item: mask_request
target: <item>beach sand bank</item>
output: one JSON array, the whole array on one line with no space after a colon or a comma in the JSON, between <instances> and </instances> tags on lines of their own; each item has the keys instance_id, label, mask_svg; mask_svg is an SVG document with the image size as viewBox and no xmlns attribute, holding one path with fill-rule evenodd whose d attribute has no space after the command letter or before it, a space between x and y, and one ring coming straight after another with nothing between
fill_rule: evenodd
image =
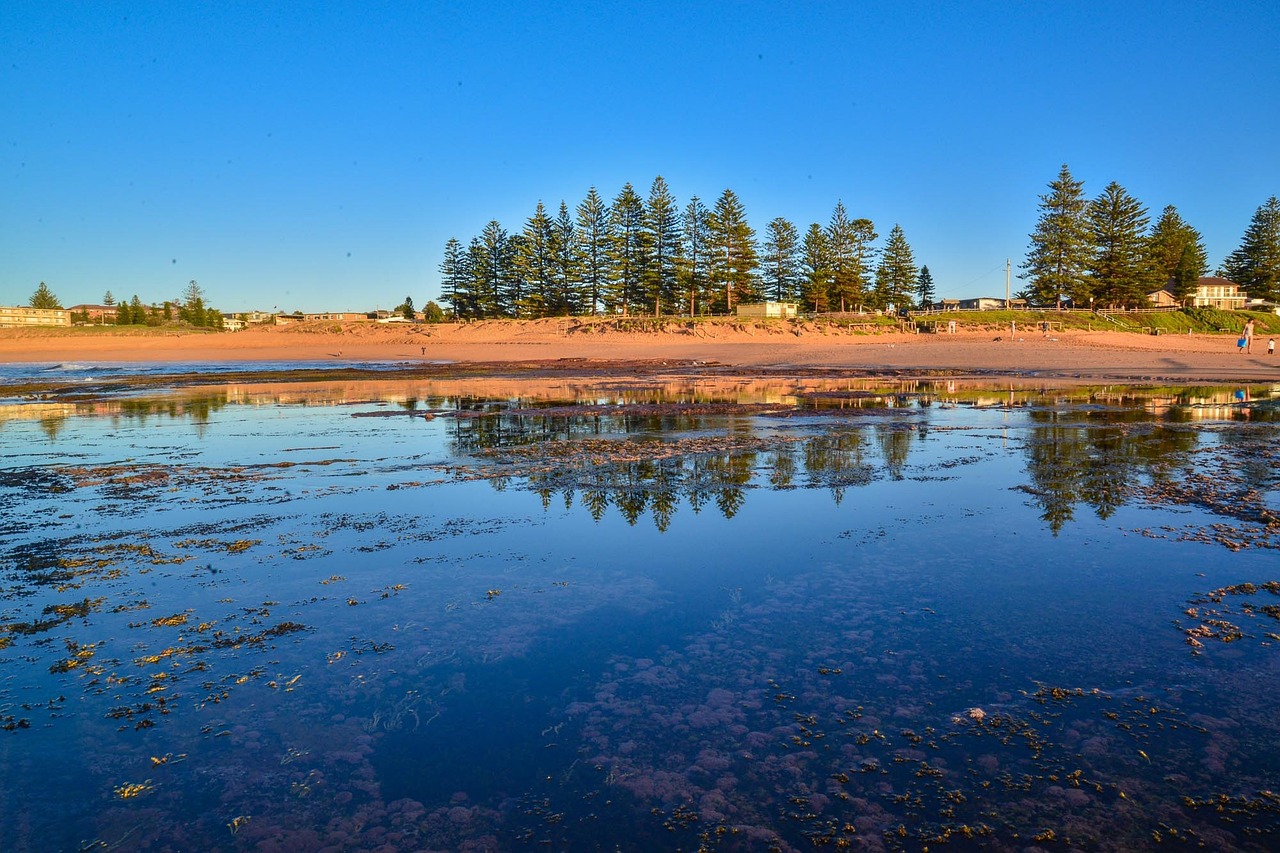
<instances>
[{"instance_id":1,"label":"beach sand bank","mask_svg":"<svg viewBox=\"0 0 1280 853\"><path fill-rule=\"evenodd\" d=\"M951 335L890 333L856 334L802 324L668 324L663 331L630 332L570 319L426 325L314 324L258 327L239 332L200 333L151 330L0 329L0 362L303 362L506 363L584 360L584 366L669 361L722 365L742 372L797 373L836 371L872 375L976 375L1127 382L1280 382L1280 357L1265 355L1265 341L1255 341L1252 354L1240 354L1231 335L1142 335L1133 333L1066 331L1042 335L1039 330L969 331Z\"/></svg>"}]
</instances>

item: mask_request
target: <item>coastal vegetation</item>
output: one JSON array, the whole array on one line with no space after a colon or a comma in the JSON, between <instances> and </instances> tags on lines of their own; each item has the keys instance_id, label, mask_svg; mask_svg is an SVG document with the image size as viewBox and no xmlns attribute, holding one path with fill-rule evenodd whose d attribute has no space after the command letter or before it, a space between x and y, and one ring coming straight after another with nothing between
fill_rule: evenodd
<instances>
[{"instance_id":1,"label":"coastal vegetation","mask_svg":"<svg viewBox=\"0 0 1280 853\"><path fill-rule=\"evenodd\" d=\"M736 304L766 300L796 303L809 312L899 310L930 306L934 299L934 274L918 263L903 227L894 224L881 244L874 221L854 215L838 199L826 224L814 222L804 229L783 217L770 218L761 236L750 224L742 200L726 188L711 208L695 195L681 208L663 177L657 176L644 199L629 182L607 203L595 186L573 210L562 200L553 216L541 201L517 232L493 219L471 240L449 239L441 266L441 300L457 319L522 318L595 314L706 315L732 313ZM1184 301L1210 268L1201 233L1183 219L1174 205L1166 205L1152 227L1147 208L1114 180L1091 200L1065 164L1039 203L1039 213L1019 275L1027 285L1018 295L1036 306L1138 307L1147 304L1147 294L1164 287ZM1280 202L1274 196L1259 207L1239 247L1226 258L1218 272L1242 285L1250 297L1275 300L1280 290Z\"/></svg>"}]
</instances>

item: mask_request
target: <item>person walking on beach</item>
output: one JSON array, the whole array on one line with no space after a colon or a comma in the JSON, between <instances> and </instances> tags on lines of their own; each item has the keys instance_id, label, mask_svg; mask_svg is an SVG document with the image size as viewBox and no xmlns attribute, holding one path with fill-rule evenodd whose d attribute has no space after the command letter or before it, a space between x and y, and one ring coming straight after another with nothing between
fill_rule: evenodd
<instances>
[{"instance_id":1,"label":"person walking on beach","mask_svg":"<svg viewBox=\"0 0 1280 853\"><path fill-rule=\"evenodd\" d=\"M1251 349L1252 339L1254 335L1254 320L1250 319L1246 322L1241 339L1243 343L1241 348L1244 353L1251 354Z\"/></svg>"},{"instance_id":2,"label":"person walking on beach","mask_svg":"<svg viewBox=\"0 0 1280 853\"><path fill-rule=\"evenodd\" d=\"M1267 354L1270 356L1274 355L1275 349L1275 341L1273 337L1268 339Z\"/></svg>"}]
</instances>

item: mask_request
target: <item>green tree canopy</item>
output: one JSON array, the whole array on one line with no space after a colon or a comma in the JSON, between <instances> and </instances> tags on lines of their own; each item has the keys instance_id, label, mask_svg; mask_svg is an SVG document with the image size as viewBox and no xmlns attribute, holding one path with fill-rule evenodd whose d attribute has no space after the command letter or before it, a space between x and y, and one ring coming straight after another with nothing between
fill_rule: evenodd
<instances>
[{"instance_id":1,"label":"green tree canopy","mask_svg":"<svg viewBox=\"0 0 1280 853\"><path fill-rule=\"evenodd\" d=\"M657 176L652 183L649 196L644 208L643 227L645 235L644 245L648 256L643 267L643 287L646 306L652 306L656 315L665 310L679 309L678 276L678 259L681 253L681 237L680 216L676 200L662 176Z\"/></svg>"},{"instance_id":2,"label":"green tree canopy","mask_svg":"<svg viewBox=\"0 0 1280 853\"><path fill-rule=\"evenodd\" d=\"M800 244L798 230L794 224L782 217L776 217L767 224L763 256L763 273L766 295L775 301L784 302L796 301L798 297L800 276L798 252Z\"/></svg>"},{"instance_id":3,"label":"green tree canopy","mask_svg":"<svg viewBox=\"0 0 1280 853\"><path fill-rule=\"evenodd\" d=\"M1031 245L1021 269L1026 273L1020 277L1030 281L1029 291L1034 301L1042 305L1057 304L1063 294L1081 302L1090 296L1085 274L1091 255L1083 182L1073 179L1068 166L1064 163L1057 179L1049 183L1049 192L1040 197L1040 214L1035 229L1030 236Z\"/></svg>"},{"instance_id":4,"label":"green tree canopy","mask_svg":"<svg viewBox=\"0 0 1280 853\"><path fill-rule=\"evenodd\" d=\"M1222 269L1227 277L1245 287L1249 297L1277 301L1280 296L1280 202L1274 194L1256 211L1239 247L1226 258Z\"/></svg>"},{"instance_id":5,"label":"green tree canopy","mask_svg":"<svg viewBox=\"0 0 1280 853\"><path fill-rule=\"evenodd\" d=\"M923 308L929 308L935 300L935 288L932 276L927 265L923 265L920 270L915 286L917 306Z\"/></svg>"},{"instance_id":6,"label":"green tree canopy","mask_svg":"<svg viewBox=\"0 0 1280 853\"><path fill-rule=\"evenodd\" d=\"M582 312L583 290L580 273L581 241L577 226L566 202L562 198L552 229L553 288L548 295L547 311L554 315L571 315Z\"/></svg>"},{"instance_id":7,"label":"green tree canopy","mask_svg":"<svg viewBox=\"0 0 1280 853\"><path fill-rule=\"evenodd\" d=\"M63 307L56 296L49 288L45 282L41 281L38 286L29 299L29 306L33 308L42 309L60 309Z\"/></svg>"},{"instance_id":8,"label":"green tree canopy","mask_svg":"<svg viewBox=\"0 0 1280 853\"><path fill-rule=\"evenodd\" d=\"M682 301L686 301L690 317L710 307L710 290L709 219L710 213L698 196L693 196L686 207L682 219L681 250L678 261Z\"/></svg>"},{"instance_id":9,"label":"green tree canopy","mask_svg":"<svg viewBox=\"0 0 1280 853\"><path fill-rule=\"evenodd\" d=\"M610 224L611 212L593 185L576 209L577 229L579 235L577 265L581 275L582 297L590 314L595 315L601 309L606 294L609 276L609 260L611 244Z\"/></svg>"},{"instance_id":10,"label":"green tree canopy","mask_svg":"<svg viewBox=\"0 0 1280 853\"><path fill-rule=\"evenodd\" d=\"M882 309L892 306L898 311L913 308L913 292L917 283L918 271L911 248L900 225L895 224L888 235L875 275L874 307Z\"/></svg>"},{"instance_id":11,"label":"green tree canopy","mask_svg":"<svg viewBox=\"0 0 1280 853\"><path fill-rule=\"evenodd\" d=\"M415 320L416 314L412 297L407 295L399 307L395 310L408 320Z\"/></svg>"},{"instance_id":12,"label":"green tree canopy","mask_svg":"<svg viewBox=\"0 0 1280 853\"><path fill-rule=\"evenodd\" d=\"M524 284L522 296L514 306L517 316L524 317L544 316L551 295L558 266L556 262L553 232L553 221L546 211L543 202L539 201L533 215L527 220L513 259L516 272Z\"/></svg>"},{"instance_id":13,"label":"green tree canopy","mask_svg":"<svg viewBox=\"0 0 1280 853\"><path fill-rule=\"evenodd\" d=\"M744 206L732 189L725 189L708 218L709 242L708 246L712 272L718 293L715 305L726 313L732 313L737 303L757 301L759 297L757 281L758 257L755 241L755 233L748 223Z\"/></svg>"},{"instance_id":14,"label":"green tree canopy","mask_svg":"<svg viewBox=\"0 0 1280 853\"><path fill-rule=\"evenodd\" d=\"M830 302L832 266L828 234L818 223L812 223L807 230L801 245L801 264L803 279L801 289L801 298L807 308L811 308L815 312L823 312L829 310Z\"/></svg>"},{"instance_id":15,"label":"green tree canopy","mask_svg":"<svg viewBox=\"0 0 1280 853\"><path fill-rule=\"evenodd\" d=\"M1208 268L1207 256L1200 233L1183 221L1173 204L1165 208L1147 240L1147 261L1151 286L1155 288L1163 286L1171 292L1177 299L1185 301L1194 295L1198 279L1205 274Z\"/></svg>"},{"instance_id":16,"label":"green tree canopy","mask_svg":"<svg viewBox=\"0 0 1280 853\"><path fill-rule=\"evenodd\" d=\"M191 280L184 291L179 312L179 319L193 326L202 327L206 325L204 294L202 289L196 280Z\"/></svg>"},{"instance_id":17,"label":"green tree canopy","mask_svg":"<svg viewBox=\"0 0 1280 853\"><path fill-rule=\"evenodd\" d=\"M629 313L641 304L646 257L644 223L644 203L628 181L612 202L610 218L610 258L612 266L605 302L606 311Z\"/></svg>"},{"instance_id":18,"label":"green tree canopy","mask_svg":"<svg viewBox=\"0 0 1280 853\"><path fill-rule=\"evenodd\" d=\"M442 299L451 309L456 318L465 319L475 315L471 285L470 257L457 238L451 238L447 241L440 269L442 288Z\"/></svg>"},{"instance_id":19,"label":"green tree canopy","mask_svg":"<svg viewBox=\"0 0 1280 853\"><path fill-rule=\"evenodd\" d=\"M1146 230L1149 220L1145 208L1114 180L1088 205L1087 218L1093 253L1088 266L1090 290L1088 294L1101 304L1132 307L1144 304L1146 294L1152 287L1148 275ZM1084 295L1073 293L1078 302Z\"/></svg>"}]
</instances>

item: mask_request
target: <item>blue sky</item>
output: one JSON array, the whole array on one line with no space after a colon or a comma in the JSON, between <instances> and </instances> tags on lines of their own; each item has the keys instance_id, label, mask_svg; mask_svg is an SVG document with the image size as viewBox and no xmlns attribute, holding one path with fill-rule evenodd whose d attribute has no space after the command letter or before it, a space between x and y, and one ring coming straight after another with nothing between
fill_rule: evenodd
<instances>
[{"instance_id":1,"label":"blue sky","mask_svg":"<svg viewBox=\"0 0 1280 853\"><path fill-rule=\"evenodd\" d=\"M439 259L450 236L466 242L492 218L518 231L541 199L553 213L563 198L573 209L593 184L608 201L628 181L645 197L654 176L663 175L682 207L695 193L710 206L727 186L737 192L758 235L774 216L825 225L837 200L885 234L898 223L943 296L1004 295L1004 258L1024 259L1040 196L1065 162L1092 197L1115 179L1147 207L1153 221L1168 203L1203 234L1213 267L1237 246L1257 207L1280 190L1280 4L1272 2L818 3L169 3L5 1L0 18L0 304L24 304L41 280L67 305L138 294L145 303L177 297L193 278L221 310L360 310L439 298Z\"/></svg>"}]
</instances>

